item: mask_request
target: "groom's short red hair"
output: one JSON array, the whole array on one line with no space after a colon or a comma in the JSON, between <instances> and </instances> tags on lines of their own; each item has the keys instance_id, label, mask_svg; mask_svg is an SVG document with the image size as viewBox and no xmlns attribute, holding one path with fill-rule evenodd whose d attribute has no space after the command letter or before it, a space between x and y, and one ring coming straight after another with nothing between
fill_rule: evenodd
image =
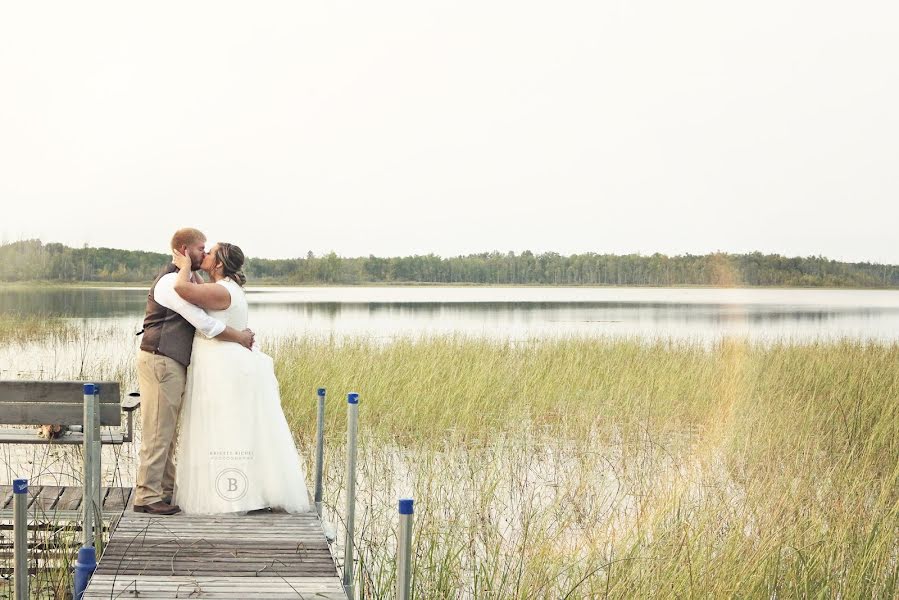
<instances>
[{"instance_id":1,"label":"groom's short red hair","mask_svg":"<svg viewBox=\"0 0 899 600\"><path fill-rule=\"evenodd\" d=\"M189 246L201 242L206 242L206 237L200 230L193 228L182 228L175 232L171 240L171 249L174 250L182 248L184 246Z\"/></svg>"}]
</instances>

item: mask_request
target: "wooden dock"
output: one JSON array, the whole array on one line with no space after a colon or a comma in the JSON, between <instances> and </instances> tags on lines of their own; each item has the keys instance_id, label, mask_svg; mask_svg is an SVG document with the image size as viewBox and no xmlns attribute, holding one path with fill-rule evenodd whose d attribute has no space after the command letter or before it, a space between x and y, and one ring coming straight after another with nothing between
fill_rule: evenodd
<instances>
[{"instance_id":1,"label":"wooden dock","mask_svg":"<svg viewBox=\"0 0 899 600\"><path fill-rule=\"evenodd\" d=\"M314 598L325 600L347 600L319 518L314 511L301 514L265 513L242 516L224 515L208 516L180 514L162 517L133 512L129 506L115 522L114 529L85 594L84 599L143 598L155 599L206 598L243 600L260 599Z\"/></svg>"}]
</instances>

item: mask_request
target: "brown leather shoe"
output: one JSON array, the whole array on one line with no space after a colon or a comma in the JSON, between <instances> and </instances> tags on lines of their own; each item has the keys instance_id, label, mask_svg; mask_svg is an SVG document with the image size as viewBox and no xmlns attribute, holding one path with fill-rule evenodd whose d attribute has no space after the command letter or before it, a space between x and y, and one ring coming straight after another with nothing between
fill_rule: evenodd
<instances>
[{"instance_id":1,"label":"brown leather shoe","mask_svg":"<svg viewBox=\"0 0 899 600\"><path fill-rule=\"evenodd\" d=\"M148 505L134 505L133 508L134 512L145 513L156 515L172 515L178 513L181 509L176 505L172 505L162 501L158 501Z\"/></svg>"}]
</instances>

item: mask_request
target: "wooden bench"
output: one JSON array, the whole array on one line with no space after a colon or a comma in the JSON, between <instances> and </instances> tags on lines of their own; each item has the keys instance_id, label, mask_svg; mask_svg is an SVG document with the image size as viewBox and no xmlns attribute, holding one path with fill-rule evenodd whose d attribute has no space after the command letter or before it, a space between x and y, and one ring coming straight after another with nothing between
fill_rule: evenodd
<instances>
[{"instance_id":1,"label":"wooden bench","mask_svg":"<svg viewBox=\"0 0 899 600\"><path fill-rule=\"evenodd\" d=\"M38 426L44 424L64 425L69 427L60 438L48 439L41 436L37 428L24 428L0 427L0 443L57 444L84 444L83 424L84 382L6 380L0 382L0 425L25 425ZM129 394L122 400L119 382L99 382L99 397L100 427L118 428L110 430L101 430L101 444L120 444L133 440L133 414L140 404L138 393ZM124 429L122 422L123 412L126 416Z\"/></svg>"}]
</instances>

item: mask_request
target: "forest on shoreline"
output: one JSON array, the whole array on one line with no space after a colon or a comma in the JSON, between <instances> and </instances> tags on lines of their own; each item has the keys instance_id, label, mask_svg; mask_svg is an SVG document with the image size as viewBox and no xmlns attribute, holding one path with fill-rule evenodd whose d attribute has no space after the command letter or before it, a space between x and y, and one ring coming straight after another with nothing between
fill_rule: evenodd
<instances>
[{"instance_id":1,"label":"forest on shoreline","mask_svg":"<svg viewBox=\"0 0 899 600\"><path fill-rule=\"evenodd\" d=\"M537 254L526 251L519 253L489 252L444 258L433 254L399 257L341 257L332 252L321 257L308 252L305 256L291 259L248 258L245 271L250 280L258 284L307 285L405 284L514 285L705 286L892 288L899 287L899 266L870 263L847 263L820 257L788 257L757 252L746 254L715 253L704 255L618 255L589 253L566 256L551 252ZM56 243L27 240L0 245L0 282L40 281L55 283L135 283L151 281L170 258L162 253L94 247L75 248Z\"/></svg>"}]
</instances>

